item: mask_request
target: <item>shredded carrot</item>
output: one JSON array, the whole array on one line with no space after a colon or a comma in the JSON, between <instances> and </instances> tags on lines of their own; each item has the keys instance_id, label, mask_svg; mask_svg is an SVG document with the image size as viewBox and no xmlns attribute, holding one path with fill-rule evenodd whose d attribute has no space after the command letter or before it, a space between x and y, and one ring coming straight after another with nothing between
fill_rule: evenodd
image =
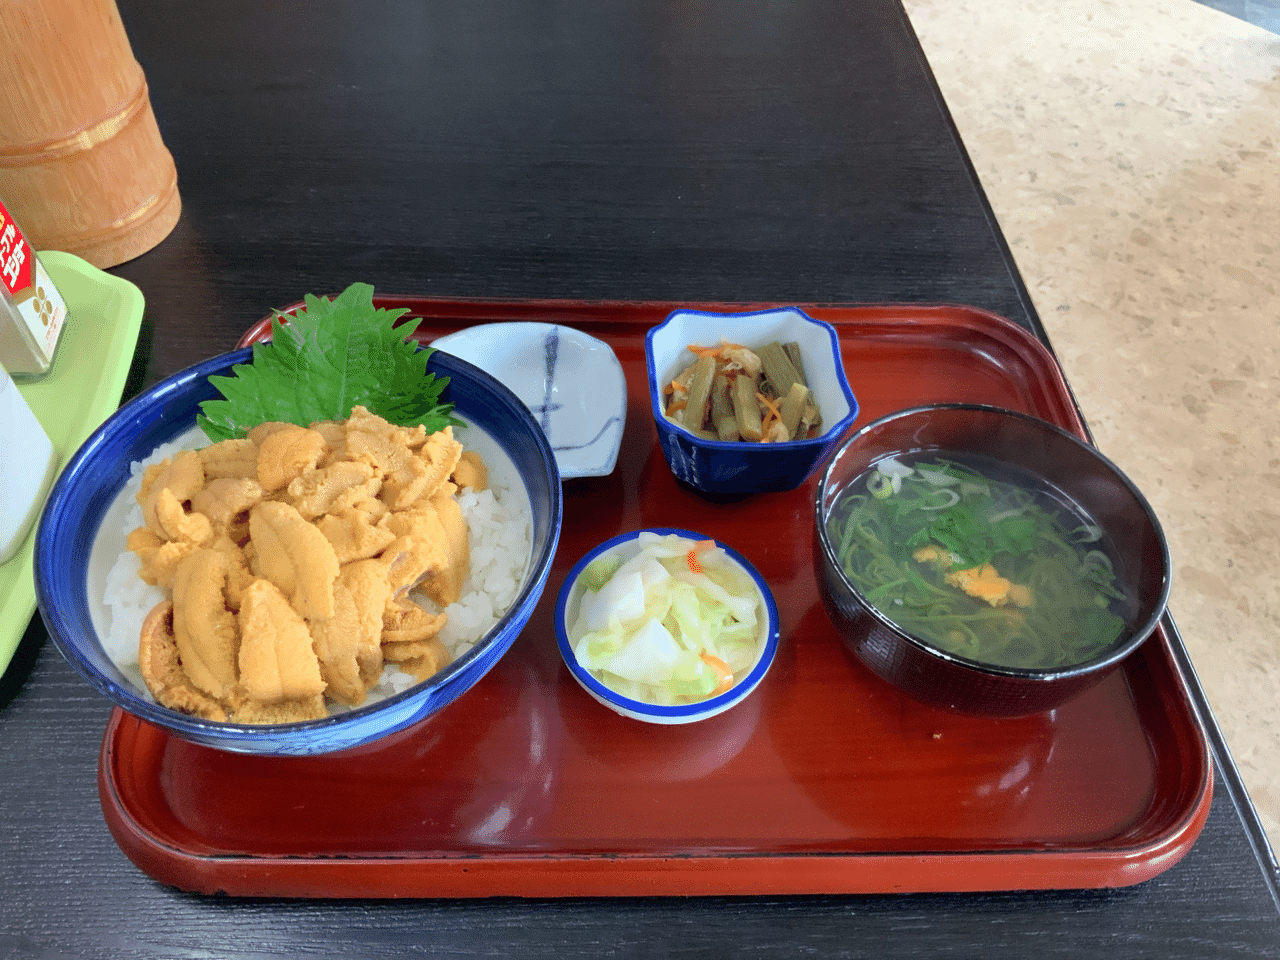
<instances>
[{"instance_id":1,"label":"shredded carrot","mask_svg":"<svg viewBox=\"0 0 1280 960\"><path fill-rule=\"evenodd\" d=\"M687 408L687 398L681 398L683 399L674 400L670 403L667 409L667 415L670 416L679 411Z\"/></svg>"},{"instance_id":2,"label":"shredded carrot","mask_svg":"<svg viewBox=\"0 0 1280 960\"><path fill-rule=\"evenodd\" d=\"M687 552L686 557L687 564L691 572L697 574L703 573L703 569L698 559L697 555L711 549L714 549L717 545L713 539L704 539L696 542L692 548Z\"/></svg>"},{"instance_id":3,"label":"shredded carrot","mask_svg":"<svg viewBox=\"0 0 1280 960\"><path fill-rule=\"evenodd\" d=\"M761 393L757 392L757 398L768 410L771 416L776 419L781 420L781 414L778 405L778 401L769 398Z\"/></svg>"},{"instance_id":4,"label":"shredded carrot","mask_svg":"<svg viewBox=\"0 0 1280 960\"><path fill-rule=\"evenodd\" d=\"M667 388L667 392L673 393L676 392L685 392L686 387L677 380L672 380Z\"/></svg>"},{"instance_id":5,"label":"shredded carrot","mask_svg":"<svg viewBox=\"0 0 1280 960\"><path fill-rule=\"evenodd\" d=\"M713 696L725 692L733 686L734 680L732 671L728 664L720 658L703 651L700 655L700 659L710 667L717 674L717 684L712 692Z\"/></svg>"},{"instance_id":6,"label":"shredded carrot","mask_svg":"<svg viewBox=\"0 0 1280 960\"><path fill-rule=\"evenodd\" d=\"M757 399L766 407L767 412L762 422L761 433L761 442L769 442L768 439L772 425L776 422L781 422L782 418L776 400L772 400L761 393L756 392Z\"/></svg>"}]
</instances>

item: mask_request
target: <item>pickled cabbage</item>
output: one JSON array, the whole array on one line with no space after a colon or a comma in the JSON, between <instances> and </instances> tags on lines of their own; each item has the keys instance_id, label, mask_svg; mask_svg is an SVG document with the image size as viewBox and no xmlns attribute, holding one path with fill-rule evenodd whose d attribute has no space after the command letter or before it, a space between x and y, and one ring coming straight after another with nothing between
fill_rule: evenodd
<instances>
[{"instance_id":1,"label":"pickled cabbage","mask_svg":"<svg viewBox=\"0 0 1280 960\"><path fill-rule=\"evenodd\" d=\"M754 580L711 541L697 542L675 534L661 535L645 532L639 535L639 554L620 563L605 557L583 570L584 589L568 636L579 663L603 684L631 699L666 706L700 701L728 689L751 669L761 649L762 600Z\"/></svg>"}]
</instances>

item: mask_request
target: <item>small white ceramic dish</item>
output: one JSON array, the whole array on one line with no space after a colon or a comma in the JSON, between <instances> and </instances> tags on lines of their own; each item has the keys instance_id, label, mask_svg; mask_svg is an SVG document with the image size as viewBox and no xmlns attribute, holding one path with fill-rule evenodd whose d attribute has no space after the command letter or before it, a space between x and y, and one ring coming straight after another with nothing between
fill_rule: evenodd
<instances>
[{"instance_id":1,"label":"small white ceramic dish","mask_svg":"<svg viewBox=\"0 0 1280 960\"><path fill-rule=\"evenodd\" d=\"M752 664L727 691L703 700L669 706L650 703L624 695L603 682L579 661L570 640L571 626L577 619L586 587L580 576L588 566L602 557L613 556L626 561L640 552L639 538L644 532L661 536L676 535L693 542L708 540L705 535L678 528L651 528L623 533L597 546L583 556L567 575L557 599L554 621L557 642L562 658L574 678L590 696L603 705L623 716L650 723L672 725L699 721L718 715L742 702L759 686L776 656L780 637L780 618L771 591L761 574L737 551L716 540L730 563L749 575L756 588L759 618L759 650Z\"/></svg>"},{"instance_id":2,"label":"small white ceramic dish","mask_svg":"<svg viewBox=\"0 0 1280 960\"><path fill-rule=\"evenodd\" d=\"M468 327L435 340L430 346L476 365L512 390L529 408L551 443L562 479L608 475L614 469L626 421L627 393L624 373L616 356L606 343L580 331L560 325L537 322L503 322Z\"/></svg>"}]
</instances>

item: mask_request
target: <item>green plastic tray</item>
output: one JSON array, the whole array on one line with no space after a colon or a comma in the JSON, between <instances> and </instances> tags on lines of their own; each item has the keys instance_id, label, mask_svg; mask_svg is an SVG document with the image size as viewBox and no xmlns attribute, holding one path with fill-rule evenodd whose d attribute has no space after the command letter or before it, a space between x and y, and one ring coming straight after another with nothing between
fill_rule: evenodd
<instances>
[{"instance_id":1,"label":"green plastic tray","mask_svg":"<svg viewBox=\"0 0 1280 960\"><path fill-rule=\"evenodd\" d=\"M68 317L52 370L41 380L19 384L19 389L52 442L62 464L66 463L81 444L118 406L134 354L145 301L137 286L104 272L73 255L55 251L39 252L39 257L68 306ZM35 526L11 559L0 565L0 675L6 670L36 608L33 568Z\"/></svg>"}]
</instances>

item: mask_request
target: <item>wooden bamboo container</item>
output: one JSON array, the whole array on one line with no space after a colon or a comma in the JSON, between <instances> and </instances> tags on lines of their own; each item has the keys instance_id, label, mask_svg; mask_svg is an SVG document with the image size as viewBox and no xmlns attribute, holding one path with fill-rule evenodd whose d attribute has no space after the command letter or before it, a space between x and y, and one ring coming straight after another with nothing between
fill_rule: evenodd
<instances>
[{"instance_id":1,"label":"wooden bamboo container","mask_svg":"<svg viewBox=\"0 0 1280 960\"><path fill-rule=\"evenodd\" d=\"M35 248L64 250L102 268L122 263L152 248L172 231L181 209L175 164L163 142L152 109L145 77L132 51L114 0L0 0L0 194Z\"/></svg>"}]
</instances>

